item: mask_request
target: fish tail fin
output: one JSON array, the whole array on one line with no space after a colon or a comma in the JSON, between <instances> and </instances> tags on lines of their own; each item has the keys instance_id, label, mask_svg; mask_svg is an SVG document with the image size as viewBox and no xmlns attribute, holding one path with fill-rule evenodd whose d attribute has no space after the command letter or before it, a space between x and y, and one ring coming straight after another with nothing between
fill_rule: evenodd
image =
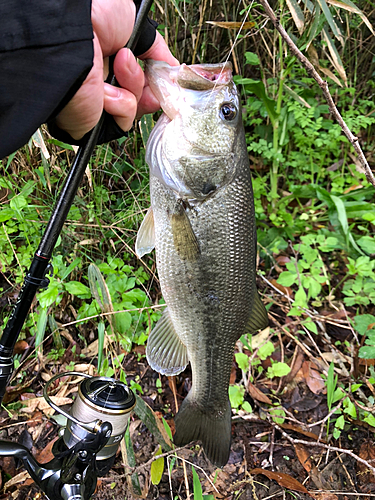
<instances>
[{"instance_id":1,"label":"fish tail fin","mask_svg":"<svg viewBox=\"0 0 375 500\"><path fill-rule=\"evenodd\" d=\"M215 410L208 407L201 406L188 395L183 402L179 411L175 418L176 432L174 436L174 443L178 446L183 446L191 441L200 440L207 456L211 463L219 467L223 467L228 461L230 452L231 438L231 412L229 398L225 409Z\"/></svg>"}]
</instances>

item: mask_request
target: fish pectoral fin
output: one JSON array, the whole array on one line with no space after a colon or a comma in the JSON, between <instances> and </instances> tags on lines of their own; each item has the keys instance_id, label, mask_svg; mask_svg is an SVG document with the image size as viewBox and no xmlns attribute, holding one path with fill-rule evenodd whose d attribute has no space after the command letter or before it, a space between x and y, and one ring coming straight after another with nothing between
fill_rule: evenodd
<instances>
[{"instance_id":1,"label":"fish pectoral fin","mask_svg":"<svg viewBox=\"0 0 375 500\"><path fill-rule=\"evenodd\" d=\"M155 245L155 231L154 218L152 208L149 208L145 217L143 220L137 235L135 247L135 250L138 257L141 258L146 254L151 252Z\"/></svg>"},{"instance_id":2,"label":"fish pectoral fin","mask_svg":"<svg viewBox=\"0 0 375 500\"><path fill-rule=\"evenodd\" d=\"M172 214L171 221L171 226L173 237L174 246L180 258L184 260L193 261L197 259L200 253L199 244L186 211L182 203L179 203L178 207L175 213Z\"/></svg>"},{"instance_id":3,"label":"fish pectoral fin","mask_svg":"<svg viewBox=\"0 0 375 500\"><path fill-rule=\"evenodd\" d=\"M169 376L176 375L183 371L188 363L187 349L176 333L174 326L170 317L168 309L166 309L149 336L146 349L146 357L151 368L160 373Z\"/></svg>"},{"instance_id":4,"label":"fish pectoral fin","mask_svg":"<svg viewBox=\"0 0 375 500\"><path fill-rule=\"evenodd\" d=\"M252 334L258 330L262 330L269 325L269 321L266 309L259 296L258 291L256 291L252 308L249 320L247 325L246 332Z\"/></svg>"}]
</instances>

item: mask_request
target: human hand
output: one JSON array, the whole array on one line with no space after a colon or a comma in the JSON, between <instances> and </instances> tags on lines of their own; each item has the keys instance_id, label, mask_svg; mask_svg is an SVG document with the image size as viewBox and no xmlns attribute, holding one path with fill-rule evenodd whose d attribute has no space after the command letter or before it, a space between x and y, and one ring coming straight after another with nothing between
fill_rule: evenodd
<instances>
[{"instance_id":1,"label":"human hand","mask_svg":"<svg viewBox=\"0 0 375 500\"><path fill-rule=\"evenodd\" d=\"M143 72L136 59L130 50L123 48L130 37L134 25L135 15L135 6L132 0L93 0L91 13L94 35L94 60L92 69L80 88L68 104L56 118L56 125L70 134L74 139L79 140L96 125L102 113L103 109L114 117L119 127L125 131L130 129L135 118L158 110L160 105L148 86ZM144 59L150 58L165 61L171 65L179 64L170 52L164 40L158 32L151 48L139 58ZM114 61L114 72L120 88L104 83L105 61L111 54L116 54Z\"/></svg>"}]
</instances>

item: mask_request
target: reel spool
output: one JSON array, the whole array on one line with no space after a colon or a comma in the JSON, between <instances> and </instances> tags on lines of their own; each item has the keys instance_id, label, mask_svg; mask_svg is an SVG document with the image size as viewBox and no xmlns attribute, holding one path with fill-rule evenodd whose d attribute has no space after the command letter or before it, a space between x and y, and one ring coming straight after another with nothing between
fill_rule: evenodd
<instances>
[{"instance_id":1,"label":"reel spool","mask_svg":"<svg viewBox=\"0 0 375 500\"><path fill-rule=\"evenodd\" d=\"M61 451L64 447L70 449L87 436L95 434L103 422L109 422L113 429L107 444L96 454L96 461L107 461L115 456L122 438L123 438L131 411L134 407L136 401L133 392L123 383L108 377L98 376L94 377L78 372L66 372L52 377L44 387L44 397L50 406L67 418L67 424L63 436L63 442L59 446ZM48 386L59 378L74 375L86 378L79 385L78 394L68 413L53 403L47 393Z\"/></svg>"}]
</instances>

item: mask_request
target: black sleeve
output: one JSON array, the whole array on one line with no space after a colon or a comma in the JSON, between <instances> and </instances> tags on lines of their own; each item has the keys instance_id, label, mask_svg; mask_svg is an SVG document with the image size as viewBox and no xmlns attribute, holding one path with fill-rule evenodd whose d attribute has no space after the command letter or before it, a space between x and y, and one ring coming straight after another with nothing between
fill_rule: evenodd
<instances>
[{"instance_id":1,"label":"black sleeve","mask_svg":"<svg viewBox=\"0 0 375 500\"><path fill-rule=\"evenodd\" d=\"M53 119L75 94L88 74L93 64L93 34L91 20L91 0L0 0L0 18L2 22L2 31L0 35L0 160L25 144L42 123L48 122L52 133L59 139L73 144L77 142L54 125ZM136 49L136 56L144 53L151 47L156 35L155 24L148 19ZM118 127L112 117L107 117L105 129L100 138L100 143L123 136L124 132Z\"/></svg>"},{"instance_id":2,"label":"black sleeve","mask_svg":"<svg viewBox=\"0 0 375 500\"><path fill-rule=\"evenodd\" d=\"M37 128L59 110L59 104L70 99L78 89L91 69L93 61L93 35L91 21L91 0L0 0L0 18L2 22L2 31L0 40L0 159L9 154L26 143Z\"/></svg>"}]
</instances>

